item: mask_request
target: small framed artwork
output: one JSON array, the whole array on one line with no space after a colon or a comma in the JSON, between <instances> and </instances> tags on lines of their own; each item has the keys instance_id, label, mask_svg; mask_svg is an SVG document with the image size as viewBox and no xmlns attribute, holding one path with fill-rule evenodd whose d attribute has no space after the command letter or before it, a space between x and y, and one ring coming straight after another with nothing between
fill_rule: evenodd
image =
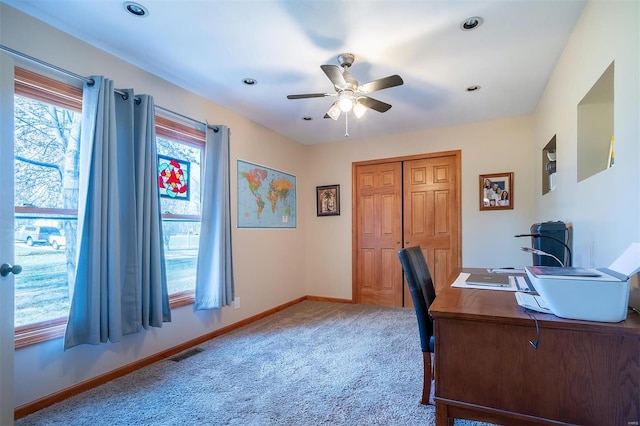
<instances>
[{"instance_id":1,"label":"small framed artwork","mask_svg":"<svg viewBox=\"0 0 640 426\"><path fill-rule=\"evenodd\" d=\"M184 200L189 201L190 197L190 162L185 160L173 158L168 156L158 155L158 174L157 176L160 196L171 198L177 200Z\"/></svg>"},{"instance_id":2,"label":"small framed artwork","mask_svg":"<svg viewBox=\"0 0 640 426\"><path fill-rule=\"evenodd\" d=\"M340 215L340 185L328 185L326 186L320 186L316 187L317 209L317 216L327 216Z\"/></svg>"},{"instance_id":3,"label":"small framed artwork","mask_svg":"<svg viewBox=\"0 0 640 426\"><path fill-rule=\"evenodd\" d=\"M479 204L480 210L500 210L513 209L514 203L514 195L513 172L479 175Z\"/></svg>"}]
</instances>

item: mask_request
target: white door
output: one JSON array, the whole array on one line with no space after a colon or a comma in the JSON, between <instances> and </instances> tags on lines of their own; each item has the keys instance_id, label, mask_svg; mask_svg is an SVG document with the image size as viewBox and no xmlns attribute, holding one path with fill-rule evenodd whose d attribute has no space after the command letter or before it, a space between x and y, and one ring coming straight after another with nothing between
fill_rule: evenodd
<instances>
[{"instance_id":1,"label":"white door","mask_svg":"<svg viewBox=\"0 0 640 426\"><path fill-rule=\"evenodd\" d=\"M14 141L13 122L14 112L13 104L14 88L14 63L11 57L0 51L0 170L3 177L0 186L0 239L0 291L0 425L13 425L14 411L14 281L12 270L14 259L14 182L13 178L14 160Z\"/></svg>"}]
</instances>

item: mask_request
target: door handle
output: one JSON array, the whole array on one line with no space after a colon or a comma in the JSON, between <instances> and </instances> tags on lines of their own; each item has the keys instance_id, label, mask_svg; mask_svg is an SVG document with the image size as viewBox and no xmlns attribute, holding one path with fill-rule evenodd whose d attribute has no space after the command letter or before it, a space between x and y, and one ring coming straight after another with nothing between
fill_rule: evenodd
<instances>
[{"instance_id":1,"label":"door handle","mask_svg":"<svg viewBox=\"0 0 640 426\"><path fill-rule=\"evenodd\" d=\"M22 268L20 265L16 265L12 266L7 263L3 263L5 264L0 265L0 276L5 277L12 273L15 275L19 274L22 270Z\"/></svg>"}]
</instances>

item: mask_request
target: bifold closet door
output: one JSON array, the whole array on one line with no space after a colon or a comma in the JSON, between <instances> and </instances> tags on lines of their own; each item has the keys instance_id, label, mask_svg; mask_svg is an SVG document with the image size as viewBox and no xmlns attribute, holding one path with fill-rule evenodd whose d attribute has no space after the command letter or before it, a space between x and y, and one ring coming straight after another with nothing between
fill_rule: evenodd
<instances>
[{"instance_id":1,"label":"bifold closet door","mask_svg":"<svg viewBox=\"0 0 640 426\"><path fill-rule=\"evenodd\" d=\"M357 166L355 173L355 211L356 243L354 269L356 302L388 306L402 306L403 286L402 270L398 258L398 251L402 246L402 162L397 162Z\"/></svg>"},{"instance_id":2,"label":"bifold closet door","mask_svg":"<svg viewBox=\"0 0 640 426\"><path fill-rule=\"evenodd\" d=\"M354 202L353 297L356 302L390 306L413 306L398 257L398 250L404 247L418 246L422 248L434 281L436 292L448 285L447 280L455 268L461 266L460 244L461 213L460 198L460 150L397 159L383 160L354 164L353 182Z\"/></svg>"},{"instance_id":3,"label":"bifold closet door","mask_svg":"<svg viewBox=\"0 0 640 426\"><path fill-rule=\"evenodd\" d=\"M457 189L458 174L456 156L446 156L420 159L404 162L404 224L403 235L405 247L420 246L424 253L433 279L436 292L448 285L447 279L459 263L459 213ZM409 290L405 290L405 299L410 301Z\"/></svg>"}]
</instances>

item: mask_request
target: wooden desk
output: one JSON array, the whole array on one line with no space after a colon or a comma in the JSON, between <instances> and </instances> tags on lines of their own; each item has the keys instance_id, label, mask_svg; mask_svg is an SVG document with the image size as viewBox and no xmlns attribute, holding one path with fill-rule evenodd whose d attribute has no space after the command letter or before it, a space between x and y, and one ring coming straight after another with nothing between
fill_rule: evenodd
<instances>
[{"instance_id":1,"label":"wooden desk","mask_svg":"<svg viewBox=\"0 0 640 426\"><path fill-rule=\"evenodd\" d=\"M463 418L509 425L546 424L613 425L638 425L640 420L640 315L629 310L626 321L618 323L605 323L562 319L550 314L535 313L540 329L540 337L537 350L528 342L536 339L535 321L516 303L513 292L448 288L439 293L429 309L435 324L435 396L437 425L453 425L453 418Z\"/></svg>"}]
</instances>

